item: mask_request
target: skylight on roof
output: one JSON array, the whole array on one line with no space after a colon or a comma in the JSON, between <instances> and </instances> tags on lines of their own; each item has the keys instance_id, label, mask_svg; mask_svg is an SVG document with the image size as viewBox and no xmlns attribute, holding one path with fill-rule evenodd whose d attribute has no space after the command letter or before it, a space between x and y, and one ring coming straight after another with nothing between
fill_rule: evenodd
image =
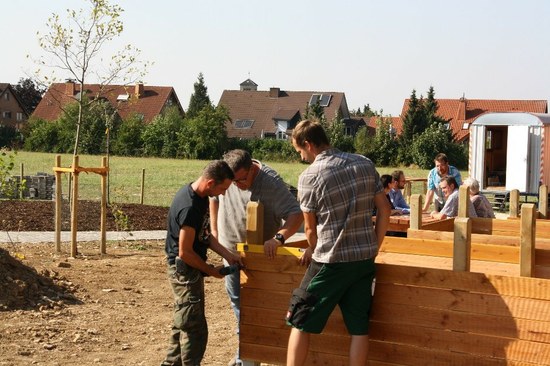
<instances>
[{"instance_id":1,"label":"skylight on roof","mask_svg":"<svg viewBox=\"0 0 550 366\"><path fill-rule=\"evenodd\" d=\"M254 120L236 120L235 123L235 128L240 129L250 129L254 123Z\"/></svg>"},{"instance_id":2,"label":"skylight on roof","mask_svg":"<svg viewBox=\"0 0 550 366\"><path fill-rule=\"evenodd\" d=\"M128 101L130 96L129 94L120 94L122 95L118 95L117 100L118 101Z\"/></svg>"},{"instance_id":3,"label":"skylight on roof","mask_svg":"<svg viewBox=\"0 0 550 366\"><path fill-rule=\"evenodd\" d=\"M325 107L327 107L330 103L330 101L332 97L332 95L328 94L323 94L321 95L320 106Z\"/></svg>"},{"instance_id":4,"label":"skylight on roof","mask_svg":"<svg viewBox=\"0 0 550 366\"><path fill-rule=\"evenodd\" d=\"M310 97L309 106L314 105L318 102L321 107L327 107L330 103L332 96L333 95L327 94L312 94L311 99Z\"/></svg>"},{"instance_id":5,"label":"skylight on roof","mask_svg":"<svg viewBox=\"0 0 550 366\"><path fill-rule=\"evenodd\" d=\"M469 124L468 122L464 122L462 126L462 129L465 130L469 129Z\"/></svg>"}]
</instances>

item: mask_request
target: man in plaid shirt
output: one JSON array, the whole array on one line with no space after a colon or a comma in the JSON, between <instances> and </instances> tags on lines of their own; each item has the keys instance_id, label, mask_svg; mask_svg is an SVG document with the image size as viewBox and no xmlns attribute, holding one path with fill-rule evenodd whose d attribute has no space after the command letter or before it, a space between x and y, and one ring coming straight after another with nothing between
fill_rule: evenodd
<instances>
[{"instance_id":1,"label":"man in plaid shirt","mask_svg":"<svg viewBox=\"0 0 550 366\"><path fill-rule=\"evenodd\" d=\"M371 161L363 156L343 152L331 147L323 127L318 123L306 120L297 125L292 134L292 144L303 160L313 163L300 176L298 186L298 197L304 217L305 233L309 245L300 260L302 264L310 264L300 286L293 291L286 322L293 327L290 334L287 355L287 366L303 365L307 357L310 333L319 334L336 305L340 307L347 328L352 337L349 360L351 365L366 365L368 350L368 334L369 316L374 290L375 266L373 262L387 230L391 209L382 187L379 175ZM377 213L376 226L373 226L372 214L375 208Z\"/></svg>"}]
</instances>

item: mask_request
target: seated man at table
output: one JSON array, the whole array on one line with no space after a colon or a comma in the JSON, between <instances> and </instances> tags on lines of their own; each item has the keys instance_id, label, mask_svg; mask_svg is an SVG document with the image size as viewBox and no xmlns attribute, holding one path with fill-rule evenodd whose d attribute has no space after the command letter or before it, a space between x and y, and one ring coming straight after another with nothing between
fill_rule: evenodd
<instances>
[{"instance_id":1,"label":"seated man at table","mask_svg":"<svg viewBox=\"0 0 550 366\"><path fill-rule=\"evenodd\" d=\"M437 219L445 219L451 217L455 217L458 215L459 193L459 187L454 177L450 176L445 176L440 179L439 187L442 191L445 197L445 204L440 212L434 211L430 214L431 217ZM475 209L471 201L468 199L469 211L469 217L477 217Z\"/></svg>"},{"instance_id":2,"label":"seated man at table","mask_svg":"<svg viewBox=\"0 0 550 366\"><path fill-rule=\"evenodd\" d=\"M410 207L407 203L402 194L401 190L404 189L406 181L403 171L399 170L395 170L391 175L392 175L394 181L394 185L389 194L391 202L395 209L401 210L401 214L410 214Z\"/></svg>"}]
</instances>

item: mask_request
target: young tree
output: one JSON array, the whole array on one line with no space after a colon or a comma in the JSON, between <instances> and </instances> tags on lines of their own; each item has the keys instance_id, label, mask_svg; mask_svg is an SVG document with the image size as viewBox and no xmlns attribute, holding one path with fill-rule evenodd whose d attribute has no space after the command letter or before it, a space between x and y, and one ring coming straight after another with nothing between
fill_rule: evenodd
<instances>
[{"instance_id":1,"label":"young tree","mask_svg":"<svg viewBox=\"0 0 550 366\"><path fill-rule=\"evenodd\" d=\"M332 146L346 152L354 152L353 137L345 135L345 125L340 111L337 111L334 117L327 127L326 131Z\"/></svg>"},{"instance_id":2,"label":"young tree","mask_svg":"<svg viewBox=\"0 0 550 366\"><path fill-rule=\"evenodd\" d=\"M194 93L191 95L189 104L188 109L186 113L186 117L190 119L195 118L204 108L208 106L213 106L207 92L207 87L204 82L204 77L202 73L199 72L198 81L194 83Z\"/></svg>"},{"instance_id":3,"label":"young tree","mask_svg":"<svg viewBox=\"0 0 550 366\"><path fill-rule=\"evenodd\" d=\"M48 32L39 35L40 46L50 58L41 57L37 61L40 66L51 70L51 74L42 77L43 83L48 85L58 79L57 72L63 72L62 78L75 80L80 86L80 92L77 98L79 109L75 132L73 153L77 155L79 146L81 126L83 121L82 115L85 104L85 84L88 80L89 75L94 74L101 87L98 95L87 99L89 104L99 100L105 85L120 82L124 84L134 83L142 78L146 73L149 63L138 60L140 50L130 45L126 45L123 49L109 57L102 52L105 44L120 36L123 30L123 23L120 17L123 10L119 5L110 5L108 0L87 0L90 6L86 11L82 10L76 11L68 8L65 21L57 14L52 14L47 23ZM109 65L104 64L103 59L110 59ZM42 69L36 73L41 76Z\"/></svg>"},{"instance_id":4,"label":"young tree","mask_svg":"<svg viewBox=\"0 0 550 366\"><path fill-rule=\"evenodd\" d=\"M38 85L33 79L29 78L20 78L19 83L13 87L16 93L18 98L29 115L33 113L36 107L40 102L45 91L45 88Z\"/></svg>"},{"instance_id":5,"label":"young tree","mask_svg":"<svg viewBox=\"0 0 550 366\"><path fill-rule=\"evenodd\" d=\"M321 106L319 100L317 100L315 104L307 104L305 110L305 119L311 119L316 120L322 123L326 122L326 118L324 112L324 107Z\"/></svg>"},{"instance_id":6,"label":"young tree","mask_svg":"<svg viewBox=\"0 0 550 366\"><path fill-rule=\"evenodd\" d=\"M184 127L178 136L179 148L180 153L184 158L197 159L210 159L219 158L227 148L228 144L228 139L225 124L230 118L227 109L223 106L219 106L215 108L212 106L205 106L196 117L190 119L186 118Z\"/></svg>"}]
</instances>

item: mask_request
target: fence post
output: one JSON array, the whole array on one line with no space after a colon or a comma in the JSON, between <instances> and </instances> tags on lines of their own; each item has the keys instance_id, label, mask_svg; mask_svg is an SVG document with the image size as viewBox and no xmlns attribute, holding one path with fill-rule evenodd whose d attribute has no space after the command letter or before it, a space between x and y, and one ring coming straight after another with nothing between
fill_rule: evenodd
<instances>
[{"instance_id":1,"label":"fence post","mask_svg":"<svg viewBox=\"0 0 550 366\"><path fill-rule=\"evenodd\" d=\"M140 204L143 204L144 200L144 194L145 176L145 168L142 168L141 183L140 200Z\"/></svg>"},{"instance_id":2,"label":"fence post","mask_svg":"<svg viewBox=\"0 0 550 366\"><path fill-rule=\"evenodd\" d=\"M24 181L24 163L20 163L20 172L19 191L19 198L22 199L24 198L23 179Z\"/></svg>"},{"instance_id":3,"label":"fence post","mask_svg":"<svg viewBox=\"0 0 550 366\"><path fill-rule=\"evenodd\" d=\"M470 271L471 235L471 219L467 217L457 217L454 221L453 268L454 271Z\"/></svg>"},{"instance_id":4,"label":"fence post","mask_svg":"<svg viewBox=\"0 0 550 366\"><path fill-rule=\"evenodd\" d=\"M106 254L106 226L107 218L106 220L107 212L107 171L100 174L101 182L101 210L100 229L101 233L100 252L102 254ZM108 164L107 161L107 157L102 157L102 168L107 168Z\"/></svg>"},{"instance_id":5,"label":"fence post","mask_svg":"<svg viewBox=\"0 0 550 366\"><path fill-rule=\"evenodd\" d=\"M547 219L549 217L547 216L548 210L548 186L543 184L539 188L539 193L538 210L539 212L538 216L543 219Z\"/></svg>"},{"instance_id":6,"label":"fence post","mask_svg":"<svg viewBox=\"0 0 550 366\"><path fill-rule=\"evenodd\" d=\"M417 230L421 229L422 223L422 196L419 194L412 194L410 200L410 223L409 227L412 229Z\"/></svg>"},{"instance_id":7,"label":"fence post","mask_svg":"<svg viewBox=\"0 0 550 366\"><path fill-rule=\"evenodd\" d=\"M519 190L517 189L510 190L509 214L509 218L518 218L519 216Z\"/></svg>"},{"instance_id":8,"label":"fence post","mask_svg":"<svg viewBox=\"0 0 550 366\"><path fill-rule=\"evenodd\" d=\"M62 173L54 168L55 174L55 229L55 238L56 250L59 254L61 251L61 233L62 211L62 186L61 181ZM60 169L61 165L61 155L56 155L55 162L55 167Z\"/></svg>"},{"instance_id":9,"label":"fence post","mask_svg":"<svg viewBox=\"0 0 550 366\"><path fill-rule=\"evenodd\" d=\"M535 247L536 225L536 214L535 205L531 203L523 203L521 210L520 237L520 276L529 277L533 277L535 268Z\"/></svg>"},{"instance_id":10,"label":"fence post","mask_svg":"<svg viewBox=\"0 0 550 366\"><path fill-rule=\"evenodd\" d=\"M252 244L263 245L264 214L263 204L259 202L250 201L247 205L247 218L246 225L247 229L246 244Z\"/></svg>"},{"instance_id":11,"label":"fence post","mask_svg":"<svg viewBox=\"0 0 550 366\"><path fill-rule=\"evenodd\" d=\"M470 200L469 187L465 185L461 185L459 188L459 196L458 213L458 217L469 217L469 206Z\"/></svg>"}]
</instances>

